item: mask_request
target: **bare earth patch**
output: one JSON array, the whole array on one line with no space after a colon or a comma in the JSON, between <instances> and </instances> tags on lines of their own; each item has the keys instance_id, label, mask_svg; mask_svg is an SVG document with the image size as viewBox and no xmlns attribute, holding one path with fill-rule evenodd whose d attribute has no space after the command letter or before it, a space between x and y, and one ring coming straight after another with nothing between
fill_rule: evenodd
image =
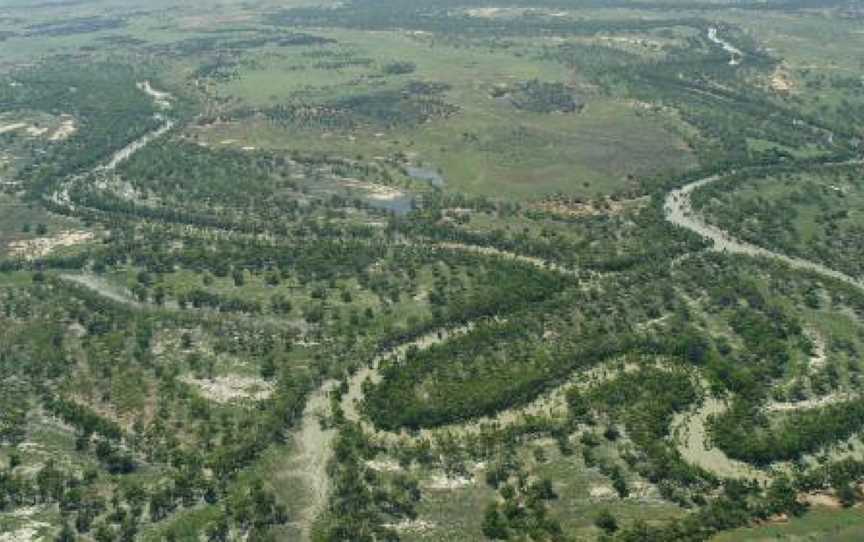
<instances>
[{"instance_id":1,"label":"bare earth patch","mask_svg":"<svg viewBox=\"0 0 864 542\"><path fill-rule=\"evenodd\" d=\"M839 509L842 508L842 504L838 498L832 494L817 492L819 493L810 493L799 496L799 500L812 506L819 506L827 508Z\"/></svg>"},{"instance_id":2,"label":"bare earth patch","mask_svg":"<svg viewBox=\"0 0 864 542\"><path fill-rule=\"evenodd\" d=\"M92 240L94 236L93 232L77 231L64 231L52 237L47 237L30 240L15 241L9 244L9 254L16 257L21 257L27 260L32 260L46 256L57 248L77 245Z\"/></svg>"},{"instance_id":3,"label":"bare earth patch","mask_svg":"<svg viewBox=\"0 0 864 542\"><path fill-rule=\"evenodd\" d=\"M771 89L779 93L790 93L795 87L795 86L789 74L782 65L779 65L771 75L770 84Z\"/></svg>"},{"instance_id":4,"label":"bare earth patch","mask_svg":"<svg viewBox=\"0 0 864 542\"><path fill-rule=\"evenodd\" d=\"M273 392L273 385L259 378L246 376L233 375L229 376L216 377L211 380L203 379L197 379L189 377L182 379L187 383L198 388L202 395L209 399L219 403L227 403L240 400L262 400L268 398Z\"/></svg>"},{"instance_id":5,"label":"bare earth patch","mask_svg":"<svg viewBox=\"0 0 864 542\"><path fill-rule=\"evenodd\" d=\"M486 8L475 8L467 10L466 14L471 17L486 18L492 18L498 16L506 11L504 8L492 7Z\"/></svg>"},{"instance_id":6,"label":"bare earth patch","mask_svg":"<svg viewBox=\"0 0 864 542\"><path fill-rule=\"evenodd\" d=\"M766 409L771 412L784 412L788 411L812 409L822 407L836 403L852 399L854 395L847 393L834 393L820 397L796 402L774 402L769 404Z\"/></svg>"},{"instance_id":7,"label":"bare earth patch","mask_svg":"<svg viewBox=\"0 0 864 542\"><path fill-rule=\"evenodd\" d=\"M464 488L473 485L473 479L466 477L459 476L455 477L449 477L443 473L432 477L427 484L425 484L428 489L437 490L452 490Z\"/></svg>"},{"instance_id":8,"label":"bare earth patch","mask_svg":"<svg viewBox=\"0 0 864 542\"><path fill-rule=\"evenodd\" d=\"M15 123L11 124L5 125L0 125L0 134L16 130L27 127L28 125L24 123Z\"/></svg>"},{"instance_id":9,"label":"bare earth patch","mask_svg":"<svg viewBox=\"0 0 864 542\"><path fill-rule=\"evenodd\" d=\"M46 538L39 533L50 527L48 523L29 519L34 515L43 511L45 508L38 506L28 506L18 508L9 515L19 520L28 520L25 525L11 532L0 533L0 542L34 542L38 540L45 540Z\"/></svg>"},{"instance_id":10,"label":"bare earth patch","mask_svg":"<svg viewBox=\"0 0 864 542\"><path fill-rule=\"evenodd\" d=\"M136 86L151 97L156 105L163 109L169 109L171 106L171 95L166 92L156 90L151 86L150 81L145 81L143 82L139 82Z\"/></svg>"},{"instance_id":11,"label":"bare earth patch","mask_svg":"<svg viewBox=\"0 0 864 542\"><path fill-rule=\"evenodd\" d=\"M434 528L435 524L431 522L418 519L416 520L410 520L406 519L394 524L385 524L384 526L395 530L399 532L421 533L426 532Z\"/></svg>"},{"instance_id":12,"label":"bare earth patch","mask_svg":"<svg viewBox=\"0 0 864 542\"><path fill-rule=\"evenodd\" d=\"M27 134L33 137L38 137L42 135L49 130L46 128L41 128L36 126L30 125L32 126L28 126L26 130Z\"/></svg>"},{"instance_id":13,"label":"bare earth patch","mask_svg":"<svg viewBox=\"0 0 864 542\"><path fill-rule=\"evenodd\" d=\"M77 127L74 118L68 115L63 115L60 126L55 130L49 138L50 141L61 141L66 139L72 135L77 131Z\"/></svg>"},{"instance_id":14,"label":"bare earth patch","mask_svg":"<svg viewBox=\"0 0 864 542\"><path fill-rule=\"evenodd\" d=\"M389 186L365 182L355 179L341 179L340 183L347 187L361 190L367 193L369 198L379 201L391 201L399 199L405 196L405 192Z\"/></svg>"},{"instance_id":15,"label":"bare earth patch","mask_svg":"<svg viewBox=\"0 0 864 542\"><path fill-rule=\"evenodd\" d=\"M613 488L606 486L594 486L589 490L589 494L592 499L607 500L616 498L617 493Z\"/></svg>"},{"instance_id":16,"label":"bare earth patch","mask_svg":"<svg viewBox=\"0 0 864 542\"><path fill-rule=\"evenodd\" d=\"M40 530L41 530L51 526L46 523L42 522L32 522L31 524L11 532L0 534L0 542L35 542L46 539L40 535Z\"/></svg>"},{"instance_id":17,"label":"bare earth patch","mask_svg":"<svg viewBox=\"0 0 864 542\"><path fill-rule=\"evenodd\" d=\"M574 217L604 215L615 215L620 214L630 209L638 208L643 206L648 202L648 198L640 198L633 200L616 201L609 199L600 202L583 202L575 200L557 199L552 199L532 204L532 207L538 210L566 217Z\"/></svg>"},{"instance_id":18,"label":"bare earth patch","mask_svg":"<svg viewBox=\"0 0 864 542\"><path fill-rule=\"evenodd\" d=\"M403 470L399 463L393 460L370 460L366 462L366 466L370 468L379 472L399 472Z\"/></svg>"}]
</instances>

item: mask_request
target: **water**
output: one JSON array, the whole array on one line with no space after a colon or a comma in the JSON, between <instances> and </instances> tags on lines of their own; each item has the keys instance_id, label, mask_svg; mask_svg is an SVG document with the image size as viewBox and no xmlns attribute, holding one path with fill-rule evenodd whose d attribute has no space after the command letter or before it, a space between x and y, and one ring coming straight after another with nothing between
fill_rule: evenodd
<instances>
[{"instance_id":1,"label":"water","mask_svg":"<svg viewBox=\"0 0 864 542\"><path fill-rule=\"evenodd\" d=\"M365 200L371 207L388 211L400 216L404 216L413 210L413 195L409 194L406 194L395 198L385 199L366 198Z\"/></svg>"},{"instance_id":2,"label":"water","mask_svg":"<svg viewBox=\"0 0 864 542\"><path fill-rule=\"evenodd\" d=\"M406 169L408 176L415 180L427 181L432 186L438 188L443 188L445 184L445 180L444 179L437 170L427 167L411 166L407 166Z\"/></svg>"},{"instance_id":3,"label":"water","mask_svg":"<svg viewBox=\"0 0 864 542\"><path fill-rule=\"evenodd\" d=\"M713 42L721 46L726 52L730 53L731 59L730 57L729 65L734 66L739 65L744 55L743 52L735 47L730 43L722 39L718 35L718 29L713 27L708 29L708 38Z\"/></svg>"}]
</instances>

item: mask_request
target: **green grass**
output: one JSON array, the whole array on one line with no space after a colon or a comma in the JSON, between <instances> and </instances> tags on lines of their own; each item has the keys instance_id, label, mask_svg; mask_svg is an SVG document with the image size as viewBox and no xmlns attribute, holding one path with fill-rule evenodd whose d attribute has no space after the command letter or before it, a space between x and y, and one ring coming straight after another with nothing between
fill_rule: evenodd
<instances>
[{"instance_id":1,"label":"green grass","mask_svg":"<svg viewBox=\"0 0 864 542\"><path fill-rule=\"evenodd\" d=\"M340 41L327 49L353 52L356 57L373 59L372 66L330 70L313 69L314 60L302 58L303 47L280 52L274 58L259 50L260 65L240 69L239 79L217 86L216 94L256 108L284 102L293 95L307 96L306 101L326 101L342 97L399 88L412 79L451 84L443 99L461 109L455 115L413 128L361 129L351 133L325 133L320 130L280 128L265 122L248 121L217 126L198 135L213 144L235 139L238 145L309 150L346 155L388 156L401 151L415 160L441 169L449 188L467 193L528 200L557 190L591 197L626 188L628 175L685 169L693 164L688 150L668 126L679 123L664 113L648 114L615 99L587 96L588 105L582 113L566 115L525 112L490 97L490 90L498 84L511 84L535 78L548 81L570 81L575 77L562 65L533 58L532 50L519 56L505 50L429 45L399 33L333 31L317 33ZM381 77L381 66L395 60L415 61L418 71L409 75ZM286 67L300 63L307 65L303 71L289 71Z\"/></svg>"},{"instance_id":2,"label":"green grass","mask_svg":"<svg viewBox=\"0 0 864 542\"><path fill-rule=\"evenodd\" d=\"M864 539L864 512L859 508L840 510L821 508L814 508L801 517L792 519L785 523L773 523L752 527L738 529L721 534L713 538L712 542L765 542L781 540L791 542L855 542Z\"/></svg>"}]
</instances>

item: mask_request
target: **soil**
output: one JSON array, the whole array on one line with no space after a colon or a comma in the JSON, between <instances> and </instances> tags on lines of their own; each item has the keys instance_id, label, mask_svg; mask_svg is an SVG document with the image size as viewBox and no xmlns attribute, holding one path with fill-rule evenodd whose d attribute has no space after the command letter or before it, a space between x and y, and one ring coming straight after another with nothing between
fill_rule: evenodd
<instances>
[{"instance_id":1,"label":"soil","mask_svg":"<svg viewBox=\"0 0 864 542\"><path fill-rule=\"evenodd\" d=\"M10 243L8 249L11 256L16 257L21 257L29 261L45 257L57 248L77 245L92 240L94 236L93 232L79 231L63 231L52 237L46 237L29 240L14 241Z\"/></svg>"}]
</instances>

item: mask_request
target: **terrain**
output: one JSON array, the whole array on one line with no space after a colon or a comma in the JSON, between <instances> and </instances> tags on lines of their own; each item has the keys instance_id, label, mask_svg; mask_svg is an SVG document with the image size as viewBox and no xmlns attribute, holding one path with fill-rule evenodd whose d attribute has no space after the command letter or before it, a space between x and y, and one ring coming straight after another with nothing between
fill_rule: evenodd
<instances>
[{"instance_id":1,"label":"terrain","mask_svg":"<svg viewBox=\"0 0 864 542\"><path fill-rule=\"evenodd\" d=\"M427 540L857 540L864 532L864 396L860 395L864 341L864 253L861 246L862 158L864 11L854 2L815 0L573 1L399 0L204 2L94 0L0 1L0 541Z\"/></svg>"}]
</instances>

